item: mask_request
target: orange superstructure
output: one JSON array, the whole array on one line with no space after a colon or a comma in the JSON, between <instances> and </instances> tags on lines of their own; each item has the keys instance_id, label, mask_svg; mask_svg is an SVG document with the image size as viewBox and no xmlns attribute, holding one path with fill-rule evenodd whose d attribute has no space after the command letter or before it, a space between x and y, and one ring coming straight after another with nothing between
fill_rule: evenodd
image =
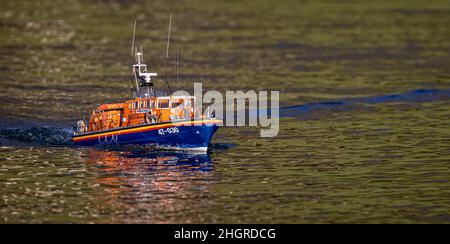
<instances>
[{"instance_id":1,"label":"orange superstructure","mask_svg":"<svg viewBox=\"0 0 450 244\"><path fill-rule=\"evenodd\" d=\"M134 98L123 103L109 104L102 105L92 112L86 132L91 132L107 130L116 128L146 124L150 124L166 122L172 122L182 120L191 120L195 118L194 107L195 101L195 97L191 96L168 96L165 97Z\"/></svg>"}]
</instances>

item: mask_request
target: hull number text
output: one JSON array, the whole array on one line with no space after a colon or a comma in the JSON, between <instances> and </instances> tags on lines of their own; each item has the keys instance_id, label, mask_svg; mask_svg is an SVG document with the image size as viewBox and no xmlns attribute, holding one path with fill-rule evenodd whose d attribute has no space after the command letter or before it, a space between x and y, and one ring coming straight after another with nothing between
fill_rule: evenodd
<instances>
[{"instance_id":1,"label":"hull number text","mask_svg":"<svg viewBox=\"0 0 450 244\"><path fill-rule=\"evenodd\" d=\"M163 135L170 134L179 133L179 129L176 127L168 127L170 128L160 129L159 128L158 133L159 135Z\"/></svg>"}]
</instances>

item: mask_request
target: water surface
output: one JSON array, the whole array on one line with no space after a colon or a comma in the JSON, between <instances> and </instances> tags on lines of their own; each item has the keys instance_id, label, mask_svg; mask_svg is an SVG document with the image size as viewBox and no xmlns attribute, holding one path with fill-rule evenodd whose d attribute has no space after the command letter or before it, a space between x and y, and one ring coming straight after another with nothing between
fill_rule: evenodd
<instances>
[{"instance_id":1,"label":"water surface","mask_svg":"<svg viewBox=\"0 0 450 244\"><path fill-rule=\"evenodd\" d=\"M347 2L273 1L243 2L237 1L181 2L75 1L56 3L52 1L0 1L0 222L5 223L450 223L450 43L449 38L450 6L447 1L383 1ZM281 107L280 134L273 138L259 138L259 128L220 128L213 140L213 151L207 154L143 151L137 149L72 147L70 140L71 121L88 115L98 104L129 99L129 53L133 19L138 19L137 43L145 48L146 61L160 76L155 85L162 86L165 77L173 82L174 48L168 60L164 59L169 12L174 14L172 47L181 49L179 88L192 90L194 81L203 83L204 90L279 90Z\"/></svg>"}]
</instances>

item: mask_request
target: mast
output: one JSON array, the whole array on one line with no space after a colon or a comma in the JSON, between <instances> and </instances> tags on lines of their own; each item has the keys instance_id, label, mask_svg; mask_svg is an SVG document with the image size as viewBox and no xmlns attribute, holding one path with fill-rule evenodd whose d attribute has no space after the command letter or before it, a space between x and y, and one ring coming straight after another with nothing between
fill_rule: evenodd
<instances>
[{"instance_id":1,"label":"mast","mask_svg":"<svg viewBox=\"0 0 450 244\"><path fill-rule=\"evenodd\" d=\"M136 64L133 65L133 72L135 76L135 80L139 87L147 87L148 92L147 96L154 96L153 85L152 77L156 77L157 73L152 72L148 72L147 65L143 63L143 51L142 46L139 51L136 50L135 54L136 60ZM140 93L138 93L138 97L140 97Z\"/></svg>"},{"instance_id":2,"label":"mast","mask_svg":"<svg viewBox=\"0 0 450 244\"><path fill-rule=\"evenodd\" d=\"M132 65L132 71L136 85L136 93L137 97L141 97L140 88L143 87L147 87L147 92L146 96L156 96L153 86L152 77L156 77L158 73L148 72L147 65L143 63L143 50L141 46L139 50L135 47L136 22L136 19L134 23L131 54L135 56L135 64ZM166 54L166 59L170 58L169 57L169 51L171 30L172 18L172 14L170 14L168 33L167 41ZM171 88L169 84L167 76L165 76L165 82L170 93L172 93ZM178 73L178 50L177 51L177 57L176 69ZM178 74L177 75L177 84L178 82Z\"/></svg>"}]
</instances>

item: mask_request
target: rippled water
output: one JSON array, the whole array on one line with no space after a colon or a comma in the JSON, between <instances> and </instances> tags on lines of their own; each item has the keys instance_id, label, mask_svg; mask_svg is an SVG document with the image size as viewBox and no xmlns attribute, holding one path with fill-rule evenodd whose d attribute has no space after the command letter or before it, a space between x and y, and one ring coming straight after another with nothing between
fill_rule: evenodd
<instances>
[{"instance_id":1,"label":"rippled water","mask_svg":"<svg viewBox=\"0 0 450 244\"><path fill-rule=\"evenodd\" d=\"M257 1L253 2L231 1L185 2L158 1L135 2L107 0L98 2L78 0L57 4L49 0L29 1L18 0L0 3L0 223L450 223L450 57L449 34L450 9L447 1L382 1L362 3L344 2ZM169 11L174 13L172 46L181 48L180 88L190 90L193 82L202 82L205 90L280 90L280 132L276 138L259 138L259 128L220 128L213 140L213 151L208 154L145 151L127 148L92 148L74 147L70 141L70 120L88 116L91 110L100 104L129 98L127 74L132 19L138 19L137 43L144 46L149 65L165 78L170 78L164 54ZM141 9L153 9L148 14ZM164 84L160 78L155 85Z\"/></svg>"},{"instance_id":2,"label":"rippled water","mask_svg":"<svg viewBox=\"0 0 450 244\"><path fill-rule=\"evenodd\" d=\"M328 109L311 112L306 116L282 119L280 136L270 139L258 139L258 130L246 128L222 128L214 140L217 144L212 154L189 154L94 148L37 145L3 146L0 150L0 180L2 196L1 216L3 222L68 222L125 223L145 222L160 223L247 222L265 223L340 222L449 222L450 190L450 161L449 100L415 103L383 103L367 105L356 104L344 110L335 111Z\"/></svg>"}]
</instances>

